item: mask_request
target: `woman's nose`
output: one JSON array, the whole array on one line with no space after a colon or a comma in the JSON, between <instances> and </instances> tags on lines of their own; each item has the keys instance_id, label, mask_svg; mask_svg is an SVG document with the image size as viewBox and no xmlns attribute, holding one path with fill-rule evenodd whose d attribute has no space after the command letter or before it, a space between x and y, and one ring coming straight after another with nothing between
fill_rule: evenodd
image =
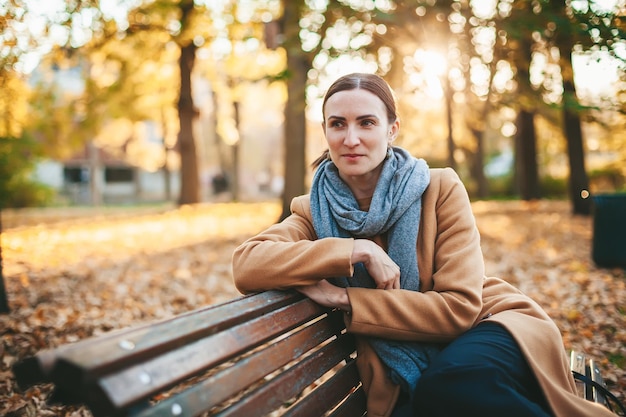
<instances>
[{"instance_id":1,"label":"woman's nose","mask_svg":"<svg viewBox=\"0 0 626 417\"><path fill-rule=\"evenodd\" d=\"M344 139L344 144L347 146L355 146L359 144L360 142L357 131L353 127L349 127L346 132L346 135Z\"/></svg>"}]
</instances>

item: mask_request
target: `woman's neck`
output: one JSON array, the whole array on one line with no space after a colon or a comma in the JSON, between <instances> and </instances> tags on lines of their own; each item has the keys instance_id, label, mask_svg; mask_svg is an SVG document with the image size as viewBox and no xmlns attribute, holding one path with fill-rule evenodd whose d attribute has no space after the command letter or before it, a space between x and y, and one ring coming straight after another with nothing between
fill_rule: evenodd
<instances>
[{"instance_id":1,"label":"woman's neck","mask_svg":"<svg viewBox=\"0 0 626 417\"><path fill-rule=\"evenodd\" d=\"M380 170L363 175L355 176L343 176L340 172L340 176L350 189L357 200L367 199L372 197L376 188L377 183L380 176Z\"/></svg>"},{"instance_id":2,"label":"woman's neck","mask_svg":"<svg viewBox=\"0 0 626 417\"><path fill-rule=\"evenodd\" d=\"M368 197L362 198L357 198L356 200L360 210L365 212L369 211L370 205L371 207L372 196Z\"/></svg>"}]
</instances>

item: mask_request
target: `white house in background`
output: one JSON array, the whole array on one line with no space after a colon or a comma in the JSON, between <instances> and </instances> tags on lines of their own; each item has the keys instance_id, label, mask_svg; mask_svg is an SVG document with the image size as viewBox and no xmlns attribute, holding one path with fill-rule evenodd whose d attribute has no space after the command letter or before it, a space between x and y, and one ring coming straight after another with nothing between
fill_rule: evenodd
<instances>
[{"instance_id":1,"label":"white house in background","mask_svg":"<svg viewBox=\"0 0 626 417\"><path fill-rule=\"evenodd\" d=\"M34 179L55 189L61 198L70 204L88 205L111 204L128 204L175 200L178 196L180 185L179 169L172 169L167 175L163 170L141 168L141 161L133 165L127 162L133 159L126 146L128 142L113 150L98 145L95 137L85 147L68 160L47 160L39 162L35 168ZM31 76L31 83L46 82L55 84L66 95L80 95L84 89L85 84L82 78L82 69L78 66L66 68L55 67L49 80L42 72L35 70ZM145 158L158 153L164 154L163 139L154 122L146 121L135 124L141 126L142 136L133 143L134 154ZM115 131L122 143L128 140L129 131Z\"/></svg>"},{"instance_id":2,"label":"white house in background","mask_svg":"<svg viewBox=\"0 0 626 417\"><path fill-rule=\"evenodd\" d=\"M55 189L61 198L71 204L85 205L98 204L132 204L150 202L159 202L175 199L178 193L180 180L178 170L169 174L169 192L167 183L168 179L164 171L151 172L137 167L132 166L119 159L115 158L102 149L92 149L87 144L83 151L65 161L58 161L48 160L40 162L36 167L34 175L36 180ZM94 183L90 181L91 177L90 170L94 170Z\"/></svg>"}]
</instances>

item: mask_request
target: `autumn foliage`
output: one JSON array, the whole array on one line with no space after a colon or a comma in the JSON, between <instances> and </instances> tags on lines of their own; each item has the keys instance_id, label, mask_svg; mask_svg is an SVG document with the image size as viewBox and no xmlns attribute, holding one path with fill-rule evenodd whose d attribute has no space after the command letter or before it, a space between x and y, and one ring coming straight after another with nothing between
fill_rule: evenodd
<instances>
[{"instance_id":1,"label":"autumn foliage","mask_svg":"<svg viewBox=\"0 0 626 417\"><path fill-rule=\"evenodd\" d=\"M78 340L112 330L168 317L209 304L213 304L239 296L232 283L230 260L234 247L247 237L274 222L281 213L278 203L253 204L209 204L170 209L148 209L109 212L73 211L71 217L50 211L19 213L6 217L2 239L4 271L11 313L0 317L1 340L0 345L0 414L8 417L43 416L91 416L84 408L53 405L45 402L51 390L46 384L21 392L16 385L10 367L21 358L43 349ZM510 281L541 304L561 329L566 349L581 350L600 362L609 387L623 402L626 394L626 282L624 270L597 268L591 259L592 218L573 215L567 202L475 202L473 206L481 233L487 273Z\"/></svg>"}]
</instances>

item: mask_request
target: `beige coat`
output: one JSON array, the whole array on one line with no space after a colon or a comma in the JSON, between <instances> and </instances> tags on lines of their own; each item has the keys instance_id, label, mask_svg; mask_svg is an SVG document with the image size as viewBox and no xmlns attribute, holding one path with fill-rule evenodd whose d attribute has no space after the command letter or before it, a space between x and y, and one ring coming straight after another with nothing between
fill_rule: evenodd
<instances>
[{"instance_id":1,"label":"beige coat","mask_svg":"<svg viewBox=\"0 0 626 417\"><path fill-rule=\"evenodd\" d=\"M485 275L479 235L465 187L452 169L431 169L431 184L424 194L417 249L421 291L347 288L353 313L345 315L347 330L355 334L407 340L448 342L484 320L497 322L507 328L519 344L545 393L550 406L557 417L598 417L615 415L604 408L577 396L559 330L539 305L503 280ZM346 238L332 238L318 239L313 228L308 195L292 200L290 217L241 244L233 254L233 270L236 287L243 293L311 284L328 277L351 276L353 271L350 261L354 240ZM372 349L364 340L357 338L358 367L367 395L368 416L390 416L399 394L399 388L388 379L382 364Z\"/></svg>"}]
</instances>

